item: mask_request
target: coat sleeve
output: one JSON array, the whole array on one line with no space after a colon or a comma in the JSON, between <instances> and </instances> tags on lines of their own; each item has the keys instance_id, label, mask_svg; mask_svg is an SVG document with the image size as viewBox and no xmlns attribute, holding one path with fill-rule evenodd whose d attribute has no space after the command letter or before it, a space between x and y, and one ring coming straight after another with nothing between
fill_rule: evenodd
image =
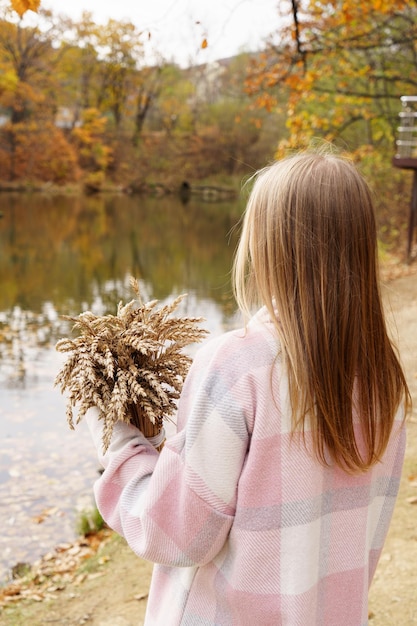
<instances>
[{"instance_id":1,"label":"coat sleeve","mask_svg":"<svg viewBox=\"0 0 417 626\"><path fill-rule=\"evenodd\" d=\"M168 440L160 455L135 427L122 423L116 423L110 445L105 455L101 454L101 423L93 409L86 417L98 450L100 460L105 469L94 489L98 508L108 525L123 536L136 554L153 562L173 566L189 566L202 565L212 560L224 545L234 518L239 478L248 448L249 438L242 395L246 394L243 382L231 365L234 357L202 348L197 355L187 377L179 403L177 420L180 431Z\"/></svg>"}]
</instances>

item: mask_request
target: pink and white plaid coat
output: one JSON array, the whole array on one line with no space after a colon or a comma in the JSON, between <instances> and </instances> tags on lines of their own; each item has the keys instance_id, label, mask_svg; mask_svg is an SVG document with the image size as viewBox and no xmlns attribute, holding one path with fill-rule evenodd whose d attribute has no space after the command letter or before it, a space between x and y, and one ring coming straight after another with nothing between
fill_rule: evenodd
<instances>
[{"instance_id":1,"label":"pink and white plaid coat","mask_svg":"<svg viewBox=\"0 0 417 626\"><path fill-rule=\"evenodd\" d=\"M178 409L178 433L167 441L160 456L136 428L118 422L107 454L101 455L101 423L93 409L87 418L105 471L94 486L97 505L107 523L125 538L137 555L155 563L145 622L146 626L361 626L368 623L368 591L389 526L399 484L405 445L405 429L399 413L384 459L366 473L352 477L333 464L325 468L309 451L312 442L307 431L305 446L300 435L291 433L291 413L289 408L287 380L278 355L278 343L271 323L262 309L250 322L246 331L233 331L204 344L197 353L184 386Z\"/></svg>"}]
</instances>

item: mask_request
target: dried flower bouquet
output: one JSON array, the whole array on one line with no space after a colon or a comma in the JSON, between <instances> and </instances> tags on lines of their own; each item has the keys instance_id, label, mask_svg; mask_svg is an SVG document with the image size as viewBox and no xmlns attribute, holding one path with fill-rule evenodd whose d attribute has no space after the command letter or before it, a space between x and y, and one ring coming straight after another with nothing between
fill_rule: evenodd
<instances>
[{"instance_id":1,"label":"dried flower bouquet","mask_svg":"<svg viewBox=\"0 0 417 626\"><path fill-rule=\"evenodd\" d=\"M124 306L120 302L116 315L97 316L90 312L85 312L76 317L64 316L75 323L73 328L80 333L75 339L63 338L56 345L57 351L70 353L56 378L55 385L68 394L66 414L70 427L74 428L73 408L77 406L78 411L76 423L80 421L90 407L97 407L104 422L103 439L103 450L107 450L116 421L132 422L148 437L158 434L163 427L163 420L172 416L192 359L182 351L189 344L201 341L207 333L198 326L202 318L170 317L185 295L178 296L171 304L156 308L158 301L154 300L144 304L141 299L137 280L131 278L131 284L137 298Z\"/></svg>"}]
</instances>

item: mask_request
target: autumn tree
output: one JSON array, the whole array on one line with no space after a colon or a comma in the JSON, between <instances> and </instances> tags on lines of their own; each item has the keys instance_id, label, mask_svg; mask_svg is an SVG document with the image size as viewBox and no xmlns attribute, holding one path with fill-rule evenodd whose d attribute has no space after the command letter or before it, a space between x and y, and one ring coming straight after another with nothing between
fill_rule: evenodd
<instances>
[{"instance_id":1,"label":"autumn tree","mask_svg":"<svg viewBox=\"0 0 417 626\"><path fill-rule=\"evenodd\" d=\"M203 133L212 137L213 141L214 158L221 170L230 174L234 174L252 169L256 169L264 164L267 159L272 157L279 137L285 132L285 119L276 111L268 113L265 109L255 109L244 90L244 83L248 64L252 55L248 53L242 53L234 58L221 61L222 72L216 82L216 87L212 86L211 95L199 120L199 124Z\"/></svg>"},{"instance_id":2,"label":"autumn tree","mask_svg":"<svg viewBox=\"0 0 417 626\"><path fill-rule=\"evenodd\" d=\"M78 148L80 166L88 173L84 182L89 191L97 191L102 187L105 177L106 171L109 165L111 157L111 149L106 145L105 134L107 120L96 108L91 108L83 111L80 125L72 130L72 134Z\"/></svg>"},{"instance_id":3,"label":"autumn tree","mask_svg":"<svg viewBox=\"0 0 417 626\"><path fill-rule=\"evenodd\" d=\"M383 142L392 142L396 124L400 94L414 93L417 86L417 5L403 0L311 0L304 2L293 0L280 2L279 23L283 25L279 32L272 36L266 49L251 69L247 84L248 91L257 98L258 105L271 109L282 104L287 108L289 137L281 146L305 146L312 136L322 136L330 140L340 138L353 148L365 143L376 146ZM285 93L285 103L278 100Z\"/></svg>"},{"instance_id":4,"label":"autumn tree","mask_svg":"<svg viewBox=\"0 0 417 626\"><path fill-rule=\"evenodd\" d=\"M147 35L143 33L130 21L120 21L109 19L105 25L98 25L93 21L91 13L84 12L79 22L72 22L66 37L67 42L72 44L72 50L66 57L63 80L67 85L67 93L75 105L77 113L74 117L75 122L83 110L93 107L106 114L110 114L115 138L119 135L125 140L126 133L130 132L133 144L137 145L146 119L155 103L162 85L161 72L164 62L161 58L158 63L151 65L145 64L144 43Z\"/></svg>"},{"instance_id":5,"label":"autumn tree","mask_svg":"<svg viewBox=\"0 0 417 626\"><path fill-rule=\"evenodd\" d=\"M134 117L134 129L132 139L133 146L137 147L144 127L145 122L166 84L165 79L169 75L169 71L165 71L162 62L161 65L147 66L138 69L133 79Z\"/></svg>"},{"instance_id":6,"label":"autumn tree","mask_svg":"<svg viewBox=\"0 0 417 626\"><path fill-rule=\"evenodd\" d=\"M1 16L0 25L0 63L3 69L10 77L7 89L3 89L1 96L1 103L11 111L11 123L19 123L26 119L35 108L41 104L45 114L45 105L50 108L53 103L45 101L45 90L54 91L50 87L53 76L51 70L56 60L56 54L52 46L52 40L58 36L57 23L46 21L50 17L49 13L44 14L46 26L42 30L38 27L25 24L23 18L11 19L10 12L6 10Z\"/></svg>"},{"instance_id":7,"label":"autumn tree","mask_svg":"<svg viewBox=\"0 0 417 626\"><path fill-rule=\"evenodd\" d=\"M76 21L65 18L67 26L64 34L67 51L58 68L58 79L60 83L59 101L61 106L66 107L70 112L70 125L73 129L80 120L84 110L97 106L97 94L99 90L98 68L99 64L97 42L98 26L93 20L91 13L84 11L80 19Z\"/></svg>"},{"instance_id":8,"label":"autumn tree","mask_svg":"<svg viewBox=\"0 0 417 626\"><path fill-rule=\"evenodd\" d=\"M26 181L44 181L50 183L60 184L77 181L78 175L77 156L74 149L69 143L60 129L51 121L39 122L35 120L14 124L7 124L0 132L0 180L15 180L22 179Z\"/></svg>"},{"instance_id":9,"label":"autumn tree","mask_svg":"<svg viewBox=\"0 0 417 626\"><path fill-rule=\"evenodd\" d=\"M104 26L98 29L97 43L100 61L99 70L99 78L100 84L97 101L98 109L108 108L112 113L115 126L119 128L121 123L128 97L134 82L133 76L139 68L143 58L143 49L142 34L131 21L118 21L111 19Z\"/></svg>"},{"instance_id":10,"label":"autumn tree","mask_svg":"<svg viewBox=\"0 0 417 626\"><path fill-rule=\"evenodd\" d=\"M91 13L84 11L79 21L70 21L65 34L65 41L70 50L61 66L62 81L65 86L65 94L73 109L74 125L78 121L84 110L94 107L111 115L114 126L119 129L126 114L126 107L132 87L132 78L143 54L142 47L141 34L132 22L109 19L106 24L100 25L94 22Z\"/></svg>"},{"instance_id":11,"label":"autumn tree","mask_svg":"<svg viewBox=\"0 0 417 626\"><path fill-rule=\"evenodd\" d=\"M54 124L57 106L55 95L60 92L54 71L65 49L53 43L59 40L62 32L60 20L55 20L49 12L41 12L42 28L26 21L24 17L17 16L3 2L0 6L1 10L0 31L0 65L3 72L3 78L0 82L0 103L10 120L1 129L1 142L2 162L8 161L8 176L3 168L3 176L12 180L22 176L58 181L63 181L67 177L73 178L75 172L70 172L75 159L61 132ZM50 175L46 174L43 159L47 153L52 157ZM25 154L23 146L31 147L31 154ZM56 152L53 146L61 146L61 150Z\"/></svg>"},{"instance_id":12,"label":"autumn tree","mask_svg":"<svg viewBox=\"0 0 417 626\"><path fill-rule=\"evenodd\" d=\"M282 115L254 108L242 87L249 57L244 55L233 61L204 63L201 55L208 44L205 32L194 24L189 45L196 50L186 71L173 63L167 63L157 50L151 52L152 38L129 21L108 20L105 24L95 24L91 13L85 11L77 22L64 15L57 16L40 10L38 0L0 0L0 5L13 3L14 8L0 24L0 85L0 103L10 115L10 125L1 128L0 171L5 172L10 165L10 178L47 176L47 167L35 167L44 161L36 156L36 151L54 159L52 181L76 178L77 165L82 169L82 181L92 190L101 188L106 177L138 189L149 177L162 176L165 184L177 184L178 179L205 177L225 171L229 174L240 174L263 164L272 155L274 143L282 134ZM62 149L55 151L45 144L49 139ZM31 158L25 156L25 148L35 151ZM65 155L66 163L58 162L58 154Z\"/></svg>"},{"instance_id":13,"label":"autumn tree","mask_svg":"<svg viewBox=\"0 0 417 626\"><path fill-rule=\"evenodd\" d=\"M181 133L191 131L191 116L190 101L194 88L189 76L175 64L169 63L155 67L142 70L140 74L145 74L146 78L143 82L143 88L139 91L142 103L149 103L147 119L149 129L163 131L170 136L175 132ZM140 125L139 132L143 127L144 119L142 113L143 106L141 105ZM148 71L154 73L154 81L149 81Z\"/></svg>"}]
</instances>

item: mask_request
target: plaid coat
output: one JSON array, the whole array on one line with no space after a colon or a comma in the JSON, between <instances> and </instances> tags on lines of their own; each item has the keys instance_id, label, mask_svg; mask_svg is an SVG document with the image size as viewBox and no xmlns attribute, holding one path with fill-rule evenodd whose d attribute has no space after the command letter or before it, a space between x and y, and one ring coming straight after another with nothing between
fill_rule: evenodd
<instances>
[{"instance_id":1,"label":"plaid coat","mask_svg":"<svg viewBox=\"0 0 417 626\"><path fill-rule=\"evenodd\" d=\"M94 486L97 505L107 523L125 538L132 549L142 558L155 562L145 624L151 626L360 626L368 623L368 591L386 536L398 490L405 445L405 431L402 416L398 415L386 453L381 461L365 474L350 476L332 463L328 468L318 463L311 451L311 437L307 430L304 445L299 434L292 434L287 380L277 354L279 348L272 324L262 309L250 322L246 331L233 331L204 344L197 353L183 389L178 408L178 433L167 441L160 456L135 427L118 422L107 454L101 455L101 425L93 409L87 419L105 471Z\"/></svg>"}]
</instances>

